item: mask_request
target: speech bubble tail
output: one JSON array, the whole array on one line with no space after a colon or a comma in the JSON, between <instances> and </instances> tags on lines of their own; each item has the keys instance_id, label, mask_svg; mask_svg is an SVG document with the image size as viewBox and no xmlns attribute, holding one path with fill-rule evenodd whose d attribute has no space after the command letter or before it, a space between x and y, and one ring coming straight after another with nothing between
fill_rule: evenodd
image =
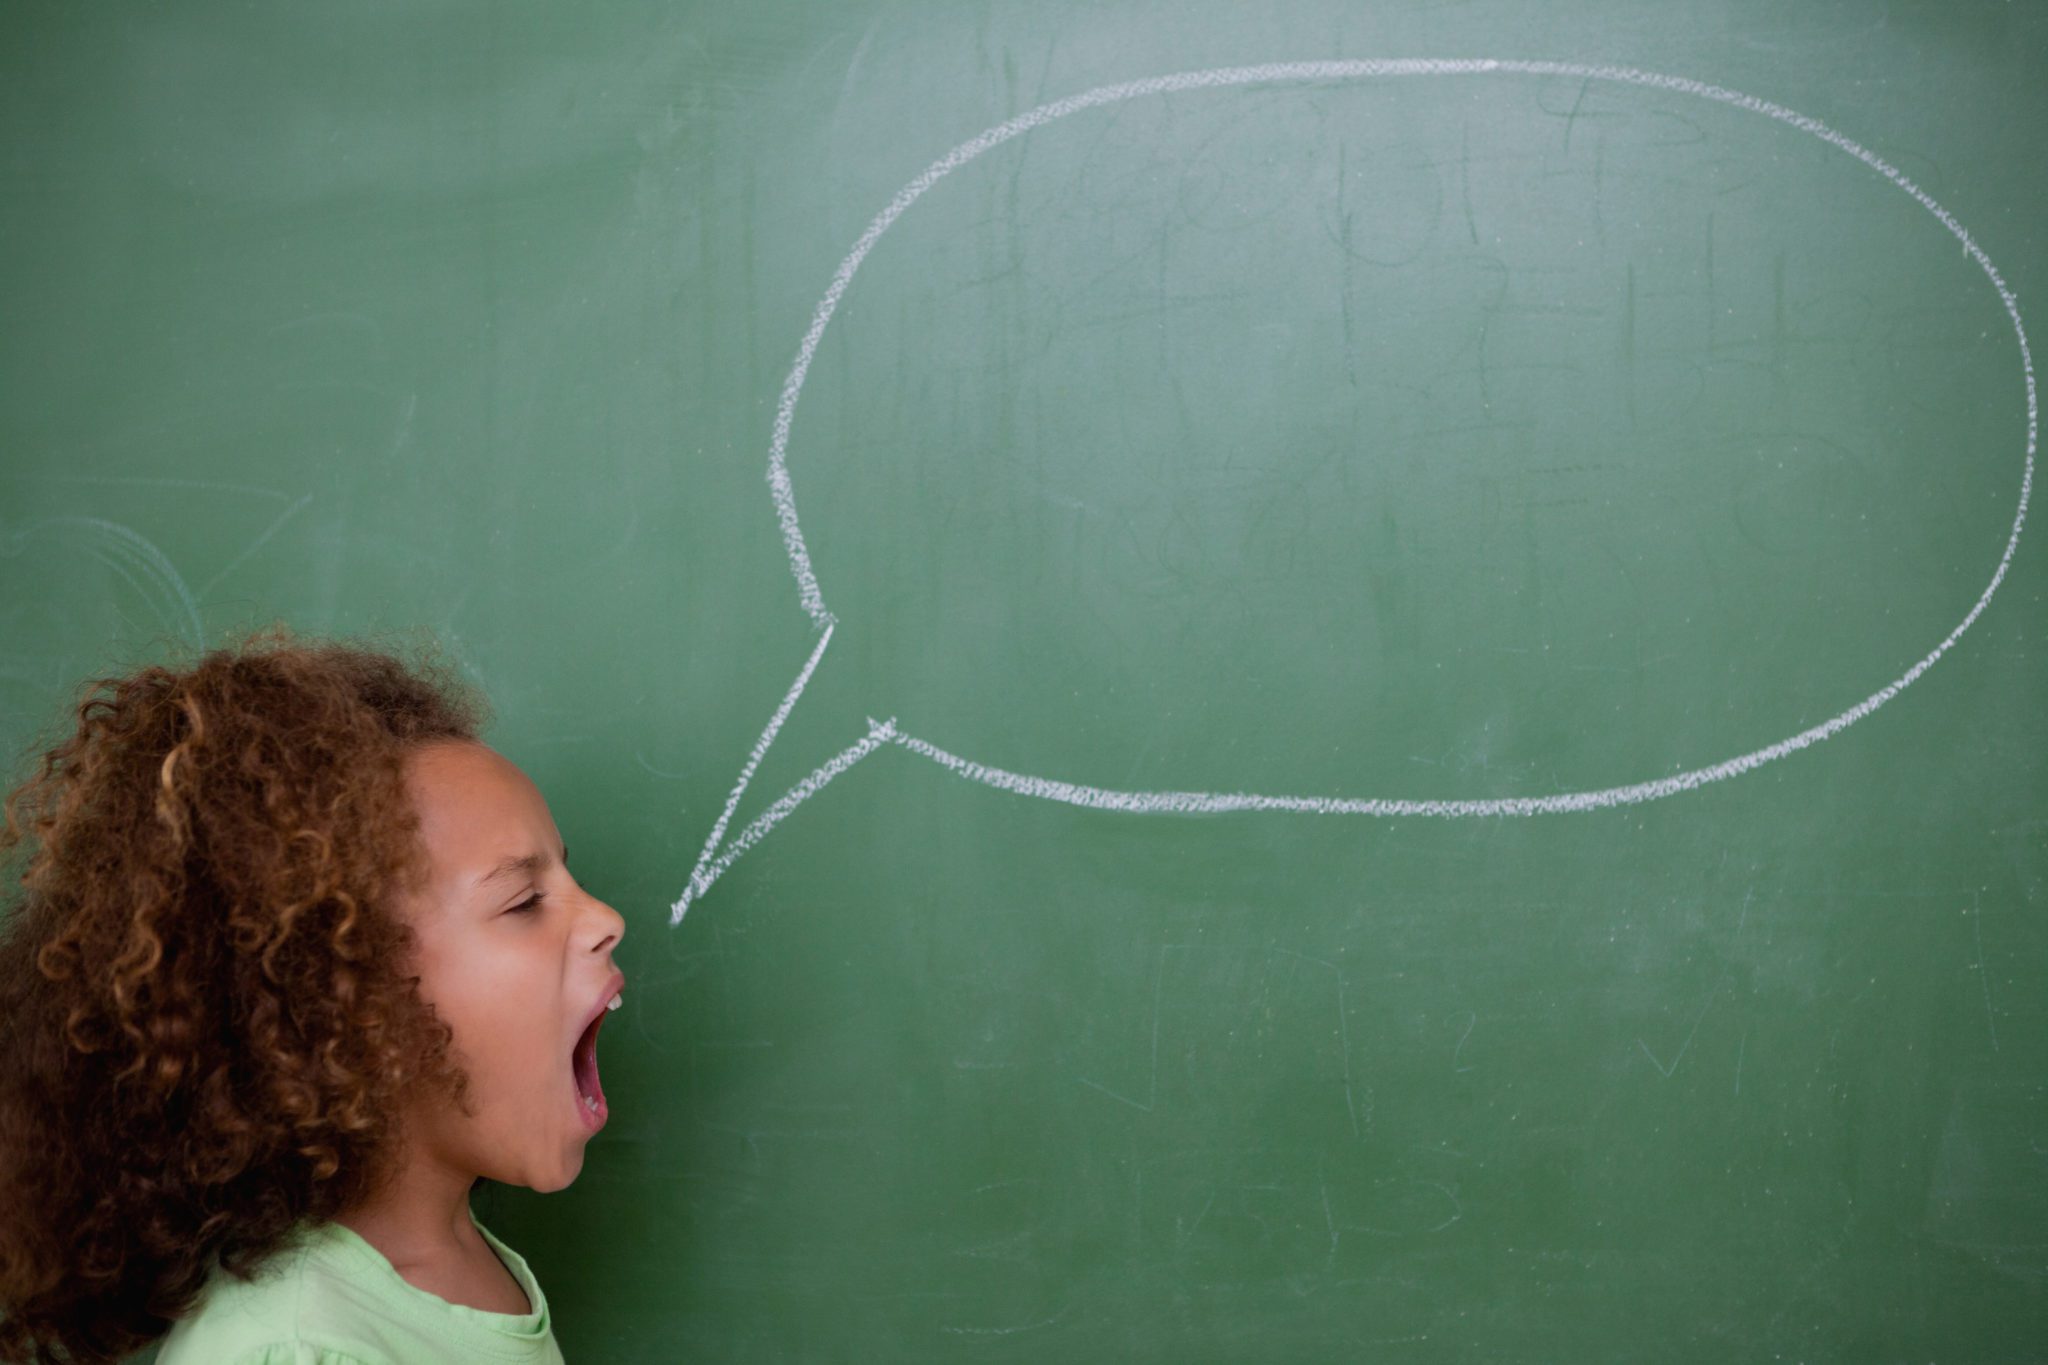
<instances>
[{"instance_id":1,"label":"speech bubble tail","mask_svg":"<svg viewBox=\"0 0 2048 1365\"><path fill-rule=\"evenodd\" d=\"M703 894L717 875L717 871L707 872L707 867L719 853L725 832L738 805L761 762L802 695L833 637L837 621L828 615L816 645L758 738L716 822L692 871L690 881L682 896L671 908L671 926L678 925L690 902Z\"/></svg>"},{"instance_id":2,"label":"speech bubble tail","mask_svg":"<svg viewBox=\"0 0 2048 1365\"><path fill-rule=\"evenodd\" d=\"M671 926L679 924L691 901L700 898L725 871L810 796L879 747L898 739L894 717L878 723L869 717L869 732L863 739L841 751L777 799L721 850L706 849L683 895L672 908Z\"/></svg>"},{"instance_id":3,"label":"speech bubble tail","mask_svg":"<svg viewBox=\"0 0 2048 1365\"><path fill-rule=\"evenodd\" d=\"M671 907L671 927L678 926L692 902L702 897L718 877L798 804L878 746L897 739L894 716L879 723L869 716L867 736L818 768L769 807L728 844L725 835L734 814L757 769L810 682L836 630L837 620L827 613L819 640L758 738L694 866L684 892Z\"/></svg>"}]
</instances>

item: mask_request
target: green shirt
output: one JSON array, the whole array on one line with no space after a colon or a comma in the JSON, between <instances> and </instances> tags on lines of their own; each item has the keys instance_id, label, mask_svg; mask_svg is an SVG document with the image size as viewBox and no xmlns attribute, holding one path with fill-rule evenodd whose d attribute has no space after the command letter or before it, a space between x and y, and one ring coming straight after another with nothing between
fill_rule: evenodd
<instances>
[{"instance_id":1,"label":"green shirt","mask_svg":"<svg viewBox=\"0 0 2048 1365\"><path fill-rule=\"evenodd\" d=\"M306 1225L246 1283L216 1269L196 1308L165 1337L155 1365L441 1365L445 1362L480 1362L484 1365L563 1365L543 1294L524 1260L475 1221L471 1220L523 1289L533 1310L523 1316L488 1312L449 1302L405 1281L381 1253L343 1224Z\"/></svg>"}]
</instances>

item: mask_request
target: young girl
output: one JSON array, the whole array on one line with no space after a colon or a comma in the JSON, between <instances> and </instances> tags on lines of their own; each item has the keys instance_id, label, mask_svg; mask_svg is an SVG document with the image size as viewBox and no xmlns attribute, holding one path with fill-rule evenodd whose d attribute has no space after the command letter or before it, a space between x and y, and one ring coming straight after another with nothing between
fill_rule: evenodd
<instances>
[{"instance_id":1,"label":"young girl","mask_svg":"<svg viewBox=\"0 0 2048 1365\"><path fill-rule=\"evenodd\" d=\"M545 1300L524 1261L474 1219L468 1197L480 1177L549 1192L570 1185L607 1113L594 1059L596 1030L624 986L611 958L625 928L619 914L578 887L547 803L519 769L479 741L483 704L439 671L349 646L298 642L276 628L179 670L155 667L88 687L72 732L7 799L0 853L27 853L0 923L0 1361L115 1361L165 1334L158 1365L463 1361L560 1362Z\"/></svg>"}]
</instances>

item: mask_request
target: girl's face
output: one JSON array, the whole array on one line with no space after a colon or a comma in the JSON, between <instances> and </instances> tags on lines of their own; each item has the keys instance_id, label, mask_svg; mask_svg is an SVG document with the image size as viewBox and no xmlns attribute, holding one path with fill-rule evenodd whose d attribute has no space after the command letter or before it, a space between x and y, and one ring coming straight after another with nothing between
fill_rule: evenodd
<instances>
[{"instance_id":1,"label":"girl's face","mask_svg":"<svg viewBox=\"0 0 2048 1365\"><path fill-rule=\"evenodd\" d=\"M417 941L418 990L453 1032L455 1059L469 1076L468 1114L443 1100L422 1101L407 1116L407 1157L445 1167L461 1178L476 1175L545 1192L567 1187L581 1170L585 1145L606 1119L595 1066L595 1028L624 985L611 957L625 930L621 915L580 888L566 869L567 851L541 794L517 766L481 743L447 742L422 746L408 758L407 779L428 857L427 880L400 902Z\"/></svg>"}]
</instances>

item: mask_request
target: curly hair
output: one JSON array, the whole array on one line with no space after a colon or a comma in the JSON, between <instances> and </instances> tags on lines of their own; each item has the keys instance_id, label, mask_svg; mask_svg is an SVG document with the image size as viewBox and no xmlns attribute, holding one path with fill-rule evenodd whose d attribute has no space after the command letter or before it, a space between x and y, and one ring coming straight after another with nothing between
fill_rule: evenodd
<instances>
[{"instance_id":1,"label":"curly hair","mask_svg":"<svg viewBox=\"0 0 2048 1365\"><path fill-rule=\"evenodd\" d=\"M0 1361L115 1361L159 1337L194 1305L214 1265L245 1279L301 1220L327 1221L375 1191L397 1139L396 1114L414 1086L436 1086L460 1103L467 1092L447 1028L418 996L410 934L388 899L423 873L425 856L404 782L404 757L417 744L479 738L487 705L443 668L340 642L304 642L273 625L180 669L157 666L83 685L70 732L5 799L0 859L22 871L0 921Z\"/></svg>"}]
</instances>

